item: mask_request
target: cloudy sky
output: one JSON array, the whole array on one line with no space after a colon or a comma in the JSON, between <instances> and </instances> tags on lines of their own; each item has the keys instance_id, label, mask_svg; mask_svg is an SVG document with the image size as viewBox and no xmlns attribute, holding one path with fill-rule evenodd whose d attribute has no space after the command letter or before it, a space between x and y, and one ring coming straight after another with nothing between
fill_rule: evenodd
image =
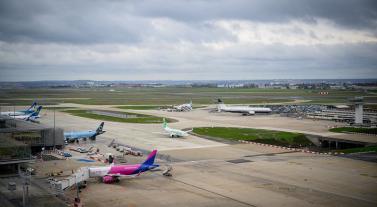
<instances>
[{"instance_id":1,"label":"cloudy sky","mask_svg":"<svg viewBox=\"0 0 377 207\"><path fill-rule=\"evenodd\" d=\"M105 80L167 80L172 79L185 80L242 79L294 79L311 78L318 79L341 78L377 78L377 0L181 0L137 0L133 1L69 0L62 1L44 0L0 0L0 81L49 80L73 80L82 79Z\"/></svg>"}]
</instances>

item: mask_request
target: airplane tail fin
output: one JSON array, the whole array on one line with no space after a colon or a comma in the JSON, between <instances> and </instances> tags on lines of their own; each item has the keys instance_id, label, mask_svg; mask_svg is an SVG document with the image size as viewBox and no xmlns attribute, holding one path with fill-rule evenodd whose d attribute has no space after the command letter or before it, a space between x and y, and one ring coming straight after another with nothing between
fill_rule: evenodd
<instances>
[{"instance_id":1,"label":"airplane tail fin","mask_svg":"<svg viewBox=\"0 0 377 207\"><path fill-rule=\"evenodd\" d=\"M97 129L96 130L97 134L98 133L103 131L104 123L105 122L101 122L101 123Z\"/></svg>"},{"instance_id":2,"label":"airplane tail fin","mask_svg":"<svg viewBox=\"0 0 377 207\"><path fill-rule=\"evenodd\" d=\"M34 101L31 106L27 109L26 110L26 111L30 111L34 109L37 104L37 103L38 102Z\"/></svg>"},{"instance_id":3,"label":"airplane tail fin","mask_svg":"<svg viewBox=\"0 0 377 207\"><path fill-rule=\"evenodd\" d=\"M29 121L36 121L37 118L39 118L39 112L41 111L42 107L43 106L39 106L36 111L28 115L24 120Z\"/></svg>"},{"instance_id":4,"label":"airplane tail fin","mask_svg":"<svg viewBox=\"0 0 377 207\"><path fill-rule=\"evenodd\" d=\"M38 116L40 111L41 111L42 107L43 106L39 106L36 111L31 114L31 116Z\"/></svg>"},{"instance_id":5,"label":"airplane tail fin","mask_svg":"<svg viewBox=\"0 0 377 207\"><path fill-rule=\"evenodd\" d=\"M154 163L157 152L157 150L153 150L148 156L144 163L142 164L145 165L153 165Z\"/></svg>"},{"instance_id":6,"label":"airplane tail fin","mask_svg":"<svg viewBox=\"0 0 377 207\"><path fill-rule=\"evenodd\" d=\"M166 128L167 127L167 123L165 118L163 118L163 128Z\"/></svg>"},{"instance_id":7,"label":"airplane tail fin","mask_svg":"<svg viewBox=\"0 0 377 207\"><path fill-rule=\"evenodd\" d=\"M224 102L220 99L218 99L218 103L217 108L218 112L221 112L222 108L225 106Z\"/></svg>"}]
</instances>

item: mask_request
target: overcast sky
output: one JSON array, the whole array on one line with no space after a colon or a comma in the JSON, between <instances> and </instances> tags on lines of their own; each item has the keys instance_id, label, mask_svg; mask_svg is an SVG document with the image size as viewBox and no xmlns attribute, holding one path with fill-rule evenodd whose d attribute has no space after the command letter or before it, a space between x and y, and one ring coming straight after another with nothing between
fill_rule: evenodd
<instances>
[{"instance_id":1,"label":"overcast sky","mask_svg":"<svg viewBox=\"0 0 377 207\"><path fill-rule=\"evenodd\" d=\"M60 1L46 0L0 0L0 81L51 80L73 80L82 79L105 80L170 80L257 79L298 79L361 78L377 78L377 0L205 0L163 0L149 1L137 0L133 1L69 0Z\"/></svg>"}]
</instances>

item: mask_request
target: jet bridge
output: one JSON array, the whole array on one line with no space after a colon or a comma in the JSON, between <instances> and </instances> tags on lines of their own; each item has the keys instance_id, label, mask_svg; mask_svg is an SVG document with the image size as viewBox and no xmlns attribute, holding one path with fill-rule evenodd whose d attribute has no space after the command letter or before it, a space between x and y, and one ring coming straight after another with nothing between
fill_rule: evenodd
<instances>
[{"instance_id":1,"label":"jet bridge","mask_svg":"<svg viewBox=\"0 0 377 207\"><path fill-rule=\"evenodd\" d=\"M64 179L60 180L51 180L50 183L51 188L55 190L56 192L60 192L68 188L73 186L77 183L79 183L85 181L89 179L89 167L81 167L83 168L79 168L75 173L68 177Z\"/></svg>"}]
</instances>

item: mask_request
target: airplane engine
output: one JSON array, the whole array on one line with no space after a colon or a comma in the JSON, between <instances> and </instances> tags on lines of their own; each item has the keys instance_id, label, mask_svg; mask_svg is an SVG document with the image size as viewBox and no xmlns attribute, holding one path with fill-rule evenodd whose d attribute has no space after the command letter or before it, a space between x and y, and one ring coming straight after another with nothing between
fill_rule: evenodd
<instances>
[{"instance_id":1,"label":"airplane engine","mask_svg":"<svg viewBox=\"0 0 377 207\"><path fill-rule=\"evenodd\" d=\"M244 117L245 116L255 115L255 111L248 111L247 113L243 113Z\"/></svg>"},{"instance_id":2,"label":"airplane engine","mask_svg":"<svg viewBox=\"0 0 377 207\"><path fill-rule=\"evenodd\" d=\"M110 184L118 181L118 179L114 177L110 176L104 176L102 179L103 183Z\"/></svg>"},{"instance_id":3,"label":"airplane engine","mask_svg":"<svg viewBox=\"0 0 377 207\"><path fill-rule=\"evenodd\" d=\"M249 113L248 111L249 115L255 115L255 111L249 111Z\"/></svg>"}]
</instances>

